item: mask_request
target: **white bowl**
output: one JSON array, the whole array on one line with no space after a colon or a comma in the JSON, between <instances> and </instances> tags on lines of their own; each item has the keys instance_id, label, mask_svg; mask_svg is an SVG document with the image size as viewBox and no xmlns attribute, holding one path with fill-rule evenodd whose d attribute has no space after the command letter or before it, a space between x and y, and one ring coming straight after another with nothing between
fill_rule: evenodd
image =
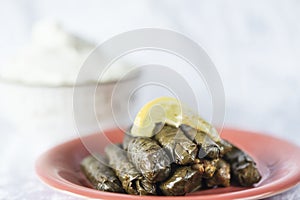
<instances>
[{"instance_id":1,"label":"white bowl","mask_svg":"<svg viewBox=\"0 0 300 200\"><path fill-rule=\"evenodd\" d=\"M78 124L78 120L80 123L80 129L89 132L99 131L99 125L95 118L87 108L91 106L95 107L94 111L97 118L101 120L101 129L109 128L116 125L114 118L123 119L122 124L129 124L128 112L128 108L133 107L134 101L126 101L130 98L130 89L135 87L138 83L139 79L139 74L129 78L118 82L113 81L101 84L101 90L94 84L88 84L76 86L77 93L76 100L76 111L74 114L73 103L73 93L74 87L70 86L51 87L47 86L27 85L15 82L3 81L0 82L0 89L2 96L0 103L1 115L10 121L20 130L24 131L41 132L40 134L48 133L59 136L62 138L67 138L77 132ZM112 101L112 95L117 84L118 83L118 98L114 98L113 103L114 108L113 113L111 109ZM91 91L95 97L95 105L90 104L94 102L90 97ZM75 124L74 115L77 119Z\"/></svg>"}]
</instances>

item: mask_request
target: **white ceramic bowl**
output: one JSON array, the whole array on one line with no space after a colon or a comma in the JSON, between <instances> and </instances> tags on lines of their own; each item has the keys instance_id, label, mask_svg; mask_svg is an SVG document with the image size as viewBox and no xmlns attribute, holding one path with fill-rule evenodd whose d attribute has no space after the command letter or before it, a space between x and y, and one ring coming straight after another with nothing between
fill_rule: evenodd
<instances>
[{"instance_id":1,"label":"white ceramic bowl","mask_svg":"<svg viewBox=\"0 0 300 200\"><path fill-rule=\"evenodd\" d=\"M74 113L73 104L73 93L74 87L70 86L51 87L34 85L28 85L6 81L0 81L0 89L2 96L0 102L1 116L7 119L20 130L25 131L42 132L39 134L49 133L49 135L59 135L61 139L76 134L78 124L75 124L74 115L75 114L80 123L81 130L85 130L88 132L93 132L99 130L98 124L93 115L85 108L92 105L93 100L89 98L92 91L95 96L95 102L94 106L95 114L100 121L103 129L116 125L113 120L116 115L118 119L125 119L121 122L124 124L129 123L127 109L134 106L132 101L127 101L130 97L130 88L134 88L138 83L140 75L138 74L130 78L117 82L113 81L101 84L101 90L97 89L96 84L88 84L75 87L77 91L76 101L77 111ZM114 109L112 114L111 108L112 96L115 87L118 83L118 98L114 98L113 103Z\"/></svg>"}]
</instances>

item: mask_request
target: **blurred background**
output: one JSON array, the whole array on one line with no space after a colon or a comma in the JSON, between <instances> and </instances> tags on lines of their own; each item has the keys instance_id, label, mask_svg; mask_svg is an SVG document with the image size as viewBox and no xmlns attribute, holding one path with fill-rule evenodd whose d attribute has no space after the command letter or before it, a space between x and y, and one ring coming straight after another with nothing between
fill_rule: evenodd
<instances>
[{"instance_id":1,"label":"blurred background","mask_svg":"<svg viewBox=\"0 0 300 200\"><path fill-rule=\"evenodd\" d=\"M112 0L108 1L90 0L83 1L33 0L0 0L0 69L6 71L10 61L19 51L32 41L32 29L37 22L44 19L56 20L62 24L66 30L97 44L99 44L117 34L134 29L150 27L169 29L182 33L198 43L202 46L215 64L223 82L226 98L226 105L225 126L234 127L264 132L284 138L300 145L300 128L299 124L300 102L300 1L295 0L233 1L198 1L136 0L130 1ZM1 146L0 173L0 189L0 199L11 199L17 188L21 191L14 199L64 199L69 198L47 189L36 181L32 171L34 158L49 147L67 138L63 136L53 140L53 135L43 136L41 131L38 137L46 142L33 145L32 149L23 152L24 148L32 142L36 136L25 132L7 116L9 111L1 109L0 114L0 141ZM20 161L26 162L23 169L13 168ZM152 90L152 96L158 95L160 91ZM75 137L76 133L71 132L67 137ZM6 96L3 89L1 96L4 100ZM287 199L300 197L294 194ZM17 183L14 178L20 178ZM18 103L22 104L21 98ZM14 179L10 178L13 173ZM24 185L22 181L28 183Z\"/></svg>"}]
</instances>

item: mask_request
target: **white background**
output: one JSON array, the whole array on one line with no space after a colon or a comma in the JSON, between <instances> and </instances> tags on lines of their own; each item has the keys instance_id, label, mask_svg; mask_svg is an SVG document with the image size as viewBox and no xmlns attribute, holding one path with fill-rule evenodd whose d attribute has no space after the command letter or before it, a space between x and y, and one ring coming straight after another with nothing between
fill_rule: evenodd
<instances>
[{"instance_id":1,"label":"white background","mask_svg":"<svg viewBox=\"0 0 300 200\"><path fill-rule=\"evenodd\" d=\"M131 1L130 3L121 1L76 1L37 1L5 1L1 0L0 16L1 33L0 41L1 63L17 51L17 49L29 42L32 25L38 20L46 18L56 19L63 23L67 29L99 43L112 36L128 30L145 27L155 27L171 29L183 33L200 44L207 52L217 67L222 78L226 93L227 111L226 120L229 124L254 129L264 130L285 136L294 135L300 131L298 115L300 110L300 66L300 1L229 1L225 2L217 1L192 1L188 2L174 1ZM300 143L300 137L289 138Z\"/></svg>"},{"instance_id":2,"label":"white background","mask_svg":"<svg viewBox=\"0 0 300 200\"><path fill-rule=\"evenodd\" d=\"M37 21L44 18L54 18L63 23L67 29L98 43L122 32L138 28L150 27L165 28L177 31L186 35L198 43L204 48L215 64L223 81L226 97L226 110L225 125L266 132L285 138L300 145L300 122L299 118L300 108L300 1L290 0L273 1L269 0L261 1L187 1L144 0L120 1L112 0L108 1L90 0L80 1L38 0L34 1L0 0L0 63L3 68L7 59L30 40L30 33L32 25ZM11 141L23 135L13 136L13 126L8 127L8 120L4 117L0 117L0 141ZM0 200L2 193L5 197L5 192L0 190ZM0 185L6 182L0 179ZM1 98L5 98L5 94L1 94ZM0 162L0 166L6 165Z\"/></svg>"}]
</instances>

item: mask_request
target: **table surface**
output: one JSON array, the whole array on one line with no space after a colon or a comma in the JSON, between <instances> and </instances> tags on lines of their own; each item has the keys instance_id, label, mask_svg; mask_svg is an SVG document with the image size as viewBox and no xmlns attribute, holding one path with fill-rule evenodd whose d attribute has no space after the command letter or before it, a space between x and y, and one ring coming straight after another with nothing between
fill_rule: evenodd
<instances>
[{"instance_id":1,"label":"table surface","mask_svg":"<svg viewBox=\"0 0 300 200\"><path fill-rule=\"evenodd\" d=\"M5 136L0 142L0 187L0 199L33 199L54 200L58 200L62 199L67 200L83 199L81 198L72 196L50 188L39 180L34 171L34 163L38 156L52 146L76 136L76 134L69 133L71 134L52 135L45 131L44 133L38 132L34 133L34 131L25 130L21 131L16 129L4 120L0 120L1 136ZM300 185L298 185L288 191L267 199L270 200L279 200L283 199L296 200L300 199Z\"/></svg>"}]
</instances>

